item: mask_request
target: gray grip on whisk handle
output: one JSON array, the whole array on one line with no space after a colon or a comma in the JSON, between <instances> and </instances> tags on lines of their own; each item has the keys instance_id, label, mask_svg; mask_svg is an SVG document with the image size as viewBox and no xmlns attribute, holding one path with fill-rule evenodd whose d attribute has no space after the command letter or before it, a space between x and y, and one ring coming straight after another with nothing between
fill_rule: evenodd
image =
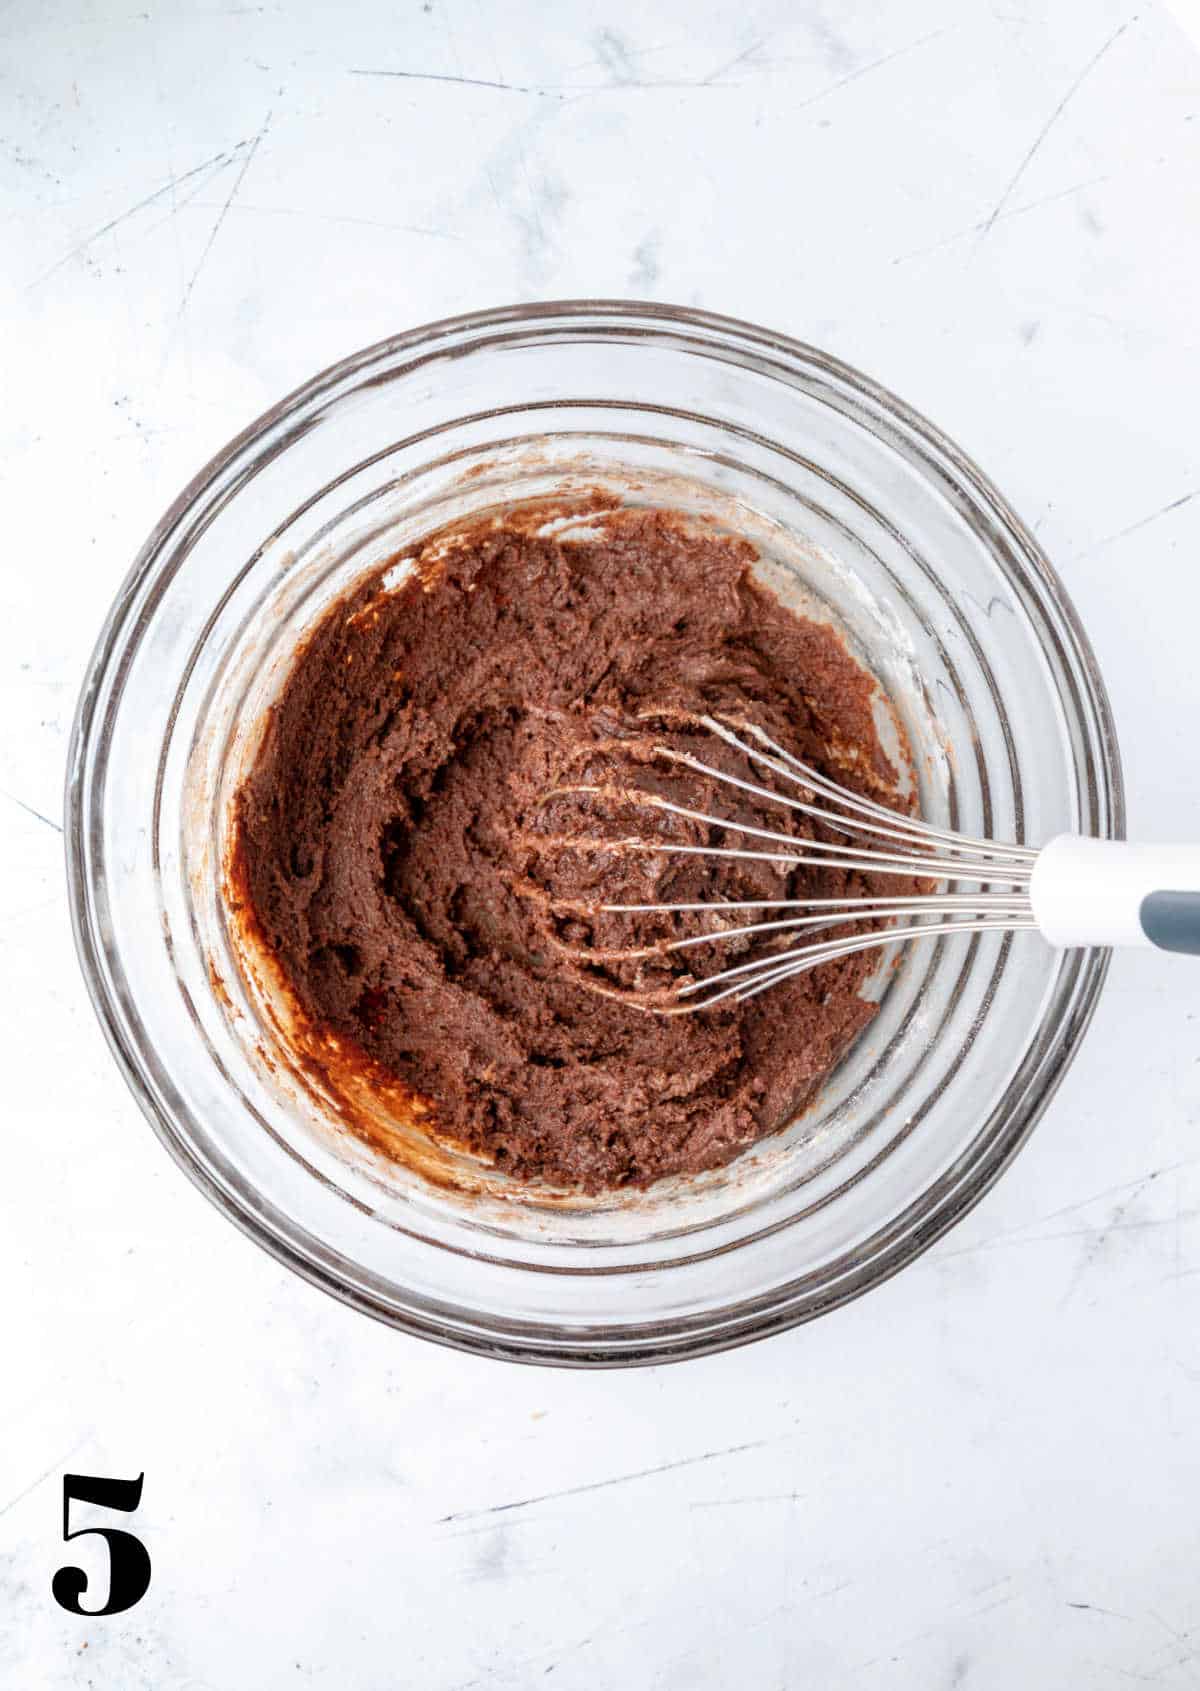
<instances>
[{"instance_id":1,"label":"gray grip on whisk handle","mask_svg":"<svg viewBox=\"0 0 1200 1691\"><path fill-rule=\"evenodd\" d=\"M1029 888L1034 917L1045 938L1056 947L1101 946L1150 946L1200 956L1200 845L1146 845L1061 834L1042 848L1035 861Z\"/></svg>"},{"instance_id":2,"label":"gray grip on whisk handle","mask_svg":"<svg viewBox=\"0 0 1200 1691\"><path fill-rule=\"evenodd\" d=\"M1186 890L1159 890L1149 893L1143 900L1139 912L1142 928L1151 943L1164 950L1200 956L1200 893Z\"/></svg>"}]
</instances>

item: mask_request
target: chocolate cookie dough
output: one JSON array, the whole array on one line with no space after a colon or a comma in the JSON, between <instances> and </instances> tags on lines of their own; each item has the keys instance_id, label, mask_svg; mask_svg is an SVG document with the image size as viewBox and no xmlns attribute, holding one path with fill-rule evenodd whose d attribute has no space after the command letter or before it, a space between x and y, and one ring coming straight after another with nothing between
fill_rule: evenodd
<instances>
[{"instance_id":1,"label":"chocolate cookie dough","mask_svg":"<svg viewBox=\"0 0 1200 1691\"><path fill-rule=\"evenodd\" d=\"M591 508L560 516L518 508L466 531L439 534L328 610L294 664L237 801L235 864L261 940L286 974L304 1016L377 1063L428 1104L433 1127L514 1175L593 1192L719 1166L803 1107L874 1012L859 994L879 955L846 957L745 1002L668 1018L643 1006L684 975L711 973L739 960L741 940L663 955L656 942L699 930L700 916L595 915L597 903L689 902L904 890L850 872L638 851L631 838L705 841L709 829L638 806L627 790L645 788L748 823L835 839L766 802L664 764L653 748L669 743L763 782L773 780L692 724L697 712L722 712L760 725L789 750L860 790L886 794L897 783L872 721L873 683L830 630L794 614L753 578L751 544L665 510Z\"/></svg>"}]
</instances>

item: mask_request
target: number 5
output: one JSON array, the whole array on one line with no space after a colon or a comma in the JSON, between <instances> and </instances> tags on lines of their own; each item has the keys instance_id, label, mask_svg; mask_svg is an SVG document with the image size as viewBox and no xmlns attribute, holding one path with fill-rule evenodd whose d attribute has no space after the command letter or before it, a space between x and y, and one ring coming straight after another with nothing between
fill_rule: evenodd
<instances>
[{"instance_id":1,"label":"number 5","mask_svg":"<svg viewBox=\"0 0 1200 1691\"><path fill-rule=\"evenodd\" d=\"M101 1609L84 1610L79 1599L89 1586L86 1573L78 1567L63 1567L53 1575L52 1594L61 1607L71 1613L90 1616L111 1615L130 1609L146 1594L151 1578L151 1560L143 1543L131 1533L113 1528L70 1529L70 1506L72 1499L130 1513L140 1505L144 1472L131 1481L67 1473L63 1480L63 1534L65 1541L94 1532L108 1541L110 1564L110 1581L107 1601Z\"/></svg>"}]
</instances>

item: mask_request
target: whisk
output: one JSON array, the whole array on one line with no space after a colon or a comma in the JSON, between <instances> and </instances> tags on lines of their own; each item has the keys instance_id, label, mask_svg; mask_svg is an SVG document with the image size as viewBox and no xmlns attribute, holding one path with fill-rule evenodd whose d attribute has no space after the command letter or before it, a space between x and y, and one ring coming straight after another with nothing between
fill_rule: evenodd
<instances>
[{"instance_id":1,"label":"whisk","mask_svg":"<svg viewBox=\"0 0 1200 1691\"><path fill-rule=\"evenodd\" d=\"M769 942L763 954L701 978L686 976L665 994L604 991L663 1014L688 1014L730 999L743 1001L805 971L860 952L922 939L994 931L1035 930L1054 947L1143 946L1200 955L1200 845L1139 845L1061 833L1039 849L965 836L938 827L849 790L794 756L753 723L708 714L688 719L782 781L784 791L730 773L709 759L666 744L653 745L654 756L808 819L843 836L838 843L800 837L707 812L637 787L587 784L558 788L553 796L572 793L616 799L742 837L744 845L686 844L667 839L566 837L560 842L577 848L749 860L778 865L781 874L799 865L902 877L919 888L898 896L595 904L592 913L659 915L698 914L715 924L687 937L597 954L597 960L626 961L744 940ZM870 922L871 930L820 938L823 931ZM794 932L799 944L777 945Z\"/></svg>"}]
</instances>

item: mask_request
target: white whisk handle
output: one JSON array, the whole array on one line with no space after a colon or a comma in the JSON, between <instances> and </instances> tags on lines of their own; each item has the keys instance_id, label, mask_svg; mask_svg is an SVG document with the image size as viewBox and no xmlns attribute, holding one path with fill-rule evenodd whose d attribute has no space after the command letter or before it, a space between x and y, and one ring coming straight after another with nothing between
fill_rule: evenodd
<instances>
[{"instance_id":1,"label":"white whisk handle","mask_svg":"<svg viewBox=\"0 0 1200 1691\"><path fill-rule=\"evenodd\" d=\"M1200 955L1200 845L1147 845L1063 835L1053 838L1037 855L1029 888L1033 913L1041 933L1055 947L1106 946L1156 946L1162 949Z\"/></svg>"}]
</instances>

